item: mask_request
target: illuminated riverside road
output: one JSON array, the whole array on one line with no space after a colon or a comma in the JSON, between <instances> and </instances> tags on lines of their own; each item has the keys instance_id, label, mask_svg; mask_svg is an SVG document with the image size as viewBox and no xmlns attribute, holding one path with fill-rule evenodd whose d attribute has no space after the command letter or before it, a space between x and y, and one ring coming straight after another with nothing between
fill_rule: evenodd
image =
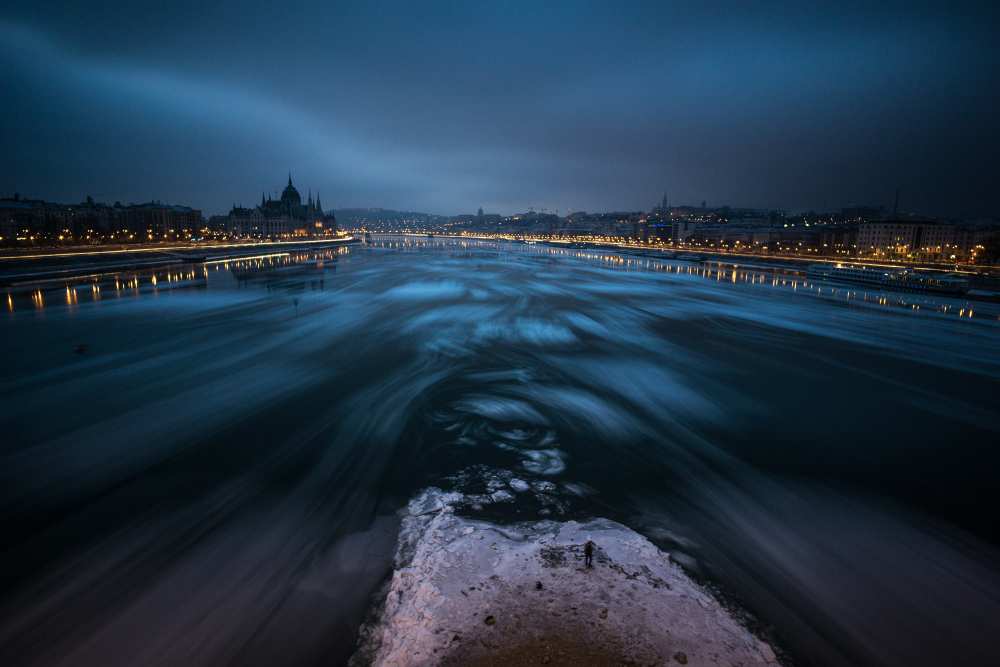
<instances>
[{"instance_id":1,"label":"illuminated riverside road","mask_svg":"<svg viewBox=\"0 0 1000 667\"><path fill-rule=\"evenodd\" d=\"M93 275L4 294L0 487L3 523L0 664L338 664L347 658L370 597L386 573L393 549L395 510L427 484L483 495L479 517L499 522L606 515L640 531L752 612L792 655L814 664L997 664L1000 623L1000 530L995 523L1000 339L996 305L814 282L794 273L632 256L608 251L439 238L377 237L369 244L327 249L262 252L253 257Z\"/></svg>"},{"instance_id":2,"label":"illuminated riverside road","mask_svg":"<svg viewBox=\"0 0 1000 667\"><path fill-rule=\"evenodd\" d=\"M95 256L111 256L141 253L159 253L216 250L243 249L251 248L264 250L270 247L278 248L290 246L329 244L341 239L333 238L323 238L321 239L307 239L284 241L252 241L221 243L213 242L193 242L176 245L172 245L126 246L108 249L88 249L76 248L64 251L46 250L37 252L0 254L0 261L8 262L15 261L40 260L56 258L77 258Z\"/></svg>"}]
</instances>

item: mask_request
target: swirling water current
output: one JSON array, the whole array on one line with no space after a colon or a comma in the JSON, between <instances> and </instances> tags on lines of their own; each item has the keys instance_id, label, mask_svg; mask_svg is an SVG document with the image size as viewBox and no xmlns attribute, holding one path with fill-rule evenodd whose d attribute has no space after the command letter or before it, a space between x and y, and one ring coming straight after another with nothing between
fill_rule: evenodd
<instances>
[{"instance_id":1,"label":"swirling water current","mask_svg":"<svg viewBox=\"0 0 1000 667\"><path fill-rule=\"evenodd\" d=\"M118 274L8 296L2 330L0 484L0 664L339 664L351 654L359 624L391 565L398 511L416 491L431 485L468 494L464 512L495 522L607 516L635 528L753 617L800 664L1000 664L1000 526L995 519L1000 436L1000 314L988 304L822 283L774 268L692 263L607 251L455 239L390 236L343 248Z\"/></svg>"}]
</instances>

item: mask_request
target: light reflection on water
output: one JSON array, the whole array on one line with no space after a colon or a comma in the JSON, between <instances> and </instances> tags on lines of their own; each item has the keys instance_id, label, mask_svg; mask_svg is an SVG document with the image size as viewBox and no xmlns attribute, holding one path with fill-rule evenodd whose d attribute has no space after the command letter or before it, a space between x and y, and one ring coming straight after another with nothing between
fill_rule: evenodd
<instances>
[{"instance_id":1,"label":"light reflection on water","mask_svg":"<svg viewBox=\"0 0 1000 667\"><path fill-rule=\"evenodd\" d=\"M0 321L11 356L0 370L5 438L0 463L3 595L0 599L0 663L87 663L176 664L339 662L350 652L354 631L392 553L393 513L415 491L430 483L468 493L468 513L501 521L602 515L625 521L752 609L793 653L819 664L986 664L998 657L992 638L1000 622L995 485L1000 347L996 314L957 299L866 291L762 269L678 262L598 251L458 240L387 237L369 245L101 275L8 296L9 316Z\"/></svg>"},{"instance_id":2,"label":"light reflection on water","mask_svg":"<svg viewBox=\"0 0 1000 667\"><path fill-rule=\"evenodd\" d=\"M608 268L631 272L657 272L690 276L718 282L802 291L829 298L860 302L877 306L914 310L929 310L954 317L1000 319L1000 310L987 304L979 308L971 301L960 298L897 292L809 280L795 270L786 268L742 268L725 263L709 261L695 263L684 261L633 256L594 250L579 250L537 245L518 246L507 244L505 249L596 263ZM102 286L114 285L114 297L136 295L143 286L159 289L198 285L208 280L210 273L230 272L238 278L283 267L310 266L321 271L326 261L332 261L351 250L348 246L332 249L271 253L245 258L215 260L179 269L115 272L68 281L66 305L78 304L77 284L89 284L89 299L100 301ZM370 247L407 251L426 252L427 240L387 240L377 237ZM29 291L7 292L8 312L16 312L15 303L26 295L37 310L45 308L45 290L37 288ZM459 241L454 243L461 251L475 247L475 241Z\"/></svg>"}]
</instances>

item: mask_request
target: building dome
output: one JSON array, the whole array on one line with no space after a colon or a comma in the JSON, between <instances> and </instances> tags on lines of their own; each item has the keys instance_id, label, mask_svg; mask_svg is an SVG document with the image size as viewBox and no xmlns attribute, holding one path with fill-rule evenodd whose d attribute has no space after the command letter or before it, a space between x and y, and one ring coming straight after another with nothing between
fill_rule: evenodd
<instances>
[{"instance_id":1,"label":"building dome","mask_svg":"<svg viewBox=\"0 0 1000 667\"><path fill-rule=\"evenodd\" d=\"M301 205L301 196L292 183L291 177L289 173L288 183L281 196L281 202L288 206L297 206Z\"/></svg>"}]
</instances>

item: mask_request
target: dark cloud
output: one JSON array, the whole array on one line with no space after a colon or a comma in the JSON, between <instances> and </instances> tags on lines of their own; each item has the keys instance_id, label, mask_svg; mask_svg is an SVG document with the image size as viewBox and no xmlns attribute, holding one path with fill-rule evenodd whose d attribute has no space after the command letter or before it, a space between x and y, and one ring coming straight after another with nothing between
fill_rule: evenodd
<instances>
[{"instance_id":1,"label":"dark cloud","mask_svg":"<svg viewBox=\"0 0 1000 667\"><path fill-rule=\"evenodd\" d=\"M321 191L325 205L404 207L446 213L484 208L508 212L534 207L599 210L648 208L668 188L673 200L798 208L889 202L897 186L907 207L932 213L995 214L995 155L1000 146L994 116L999 90L995 10L952 3L808 6L799 3L737 4L514 3L497 6L468 3L267 3L64 3L14 3L0 20L0 81L6 94L0 112L4 129L0 189L74 201L87 194L124 201L157 198L197 205L210 212L257 199L261 190L280 187L289 167L302 187Z\"/></svg>"}]
</instances>

